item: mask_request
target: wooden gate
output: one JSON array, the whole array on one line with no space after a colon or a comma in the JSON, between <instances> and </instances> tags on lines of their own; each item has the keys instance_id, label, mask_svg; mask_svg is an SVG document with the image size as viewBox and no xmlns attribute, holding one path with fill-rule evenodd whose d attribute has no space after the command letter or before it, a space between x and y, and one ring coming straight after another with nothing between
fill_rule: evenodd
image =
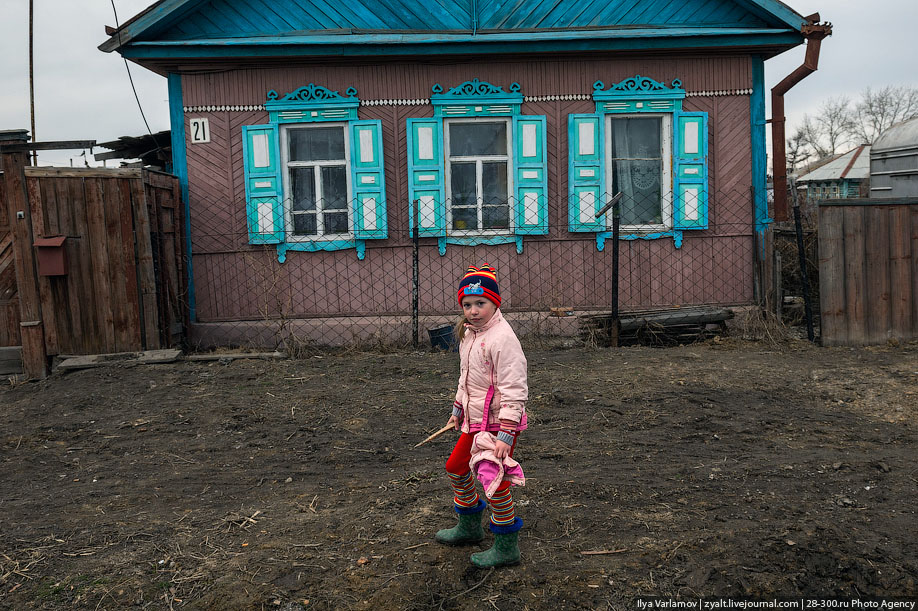
<instances>
[{"instance_id":1,"label":"wooden gate","mask_svg":"<svg viewBox=\"0 0 918 611\"><path fill-rule=\"evenodd\" d=\"M12 244L17 262L18 293L22 314L23 363L29 376L41 377L40 367L53 355L128 352L174 346L181 338L183 326L184 270L181 245L181 201L178 180L173 176L140 169L76 169L25 167L21 172L22 182L6 179L7 203L25 211L31 226L14 227ZM19 222L10 211L10 224Z\"/></svg>"}]
</instances>

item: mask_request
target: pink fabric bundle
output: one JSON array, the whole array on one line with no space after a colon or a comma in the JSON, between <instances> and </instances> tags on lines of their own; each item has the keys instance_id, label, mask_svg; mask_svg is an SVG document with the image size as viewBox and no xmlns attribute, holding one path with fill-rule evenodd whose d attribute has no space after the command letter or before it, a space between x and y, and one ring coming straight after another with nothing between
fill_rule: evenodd
<instances>
[{"instance_id":1,"label":"pink fabric bundle","mask_svg":"<svg viewBox=\"0 0 918 611\"><path fill-rule=\"evenodd\" d=\"M495 452L497 439L494 434L487 432L480 432L475 435L471 450L472 458L470 462L470 466L477 479L481 482L487 498L490 499L504 480L509 481L512 485L525 486L525 478L520 464L509 456L502 459L497 458Z\"/></svg>"}]
</instances>

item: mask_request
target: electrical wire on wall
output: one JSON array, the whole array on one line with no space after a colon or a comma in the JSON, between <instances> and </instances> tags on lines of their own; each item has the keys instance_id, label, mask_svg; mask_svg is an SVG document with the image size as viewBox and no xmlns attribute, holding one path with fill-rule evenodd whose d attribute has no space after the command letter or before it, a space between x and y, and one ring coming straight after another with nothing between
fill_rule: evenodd
<instances>
[{"instance_id":1,"label":"electrical wire on wall","mask_svg":"<svg viewBox=\"0 0 918 611\"><path fill-rule=\"evenodd\" d=\"M152 131L146 117L140 101L138 93L135 86L127 59L122 56L129 80L137 105L146 128L154 143L158 152L165 154ZM121 38L120 25L114 0L110 0L113 10L116 30L118 35L119 43L119 48L121 45Z\"/></svg>"}]
</instances>

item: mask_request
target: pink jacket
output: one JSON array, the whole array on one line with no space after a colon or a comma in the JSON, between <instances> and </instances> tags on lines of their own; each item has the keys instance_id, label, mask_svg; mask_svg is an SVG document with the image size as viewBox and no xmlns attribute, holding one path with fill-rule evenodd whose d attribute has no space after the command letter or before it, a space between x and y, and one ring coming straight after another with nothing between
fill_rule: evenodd
<instances>
[{"instance_id":1,"label":"pink jacket","mask_svg":"<svg viewBox=\"0 0 918 611\"><path fill-rule=\"evenodd\" d=\"M497 438L490 432L480 432L475 435L471 450L472 458L470 462L470 466L477 479L481 482L487 499L491 499L499 486L505 480L516 486L525 486L525 476L519 463L510 456L501 459L497 458L495 452Z\"/></svg>"},{"instance_id":2,"label":"pink jacket","mask_svg":"<svg viewBox=\"0 0 918 611\"><path fill-rule=\"evenodd\" d=\"M462 432L470 432L470 425L480 425L483 417L484 407L489 387L493 385L495 390L489 410L486 430L497 431L500 427L500 419L519 423L517 430L527 429L525 403L528 399L527 362L517 337L498 309L485 326L477 330L469 326L459 347L461 361L460 374L455 404L463 409Z\"/></svg>"}]
</instances>

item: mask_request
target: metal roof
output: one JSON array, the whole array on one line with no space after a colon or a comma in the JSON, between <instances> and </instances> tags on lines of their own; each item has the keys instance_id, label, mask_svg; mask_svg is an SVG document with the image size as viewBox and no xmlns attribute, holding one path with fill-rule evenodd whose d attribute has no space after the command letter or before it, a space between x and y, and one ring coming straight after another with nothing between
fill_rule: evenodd
<instances>
[{"instance_id":1,"label":"metal roof","mask_svg":"<svg viewBox=\"0 0 918 611\"><path fill-rule=\"evenodd\" d=\"M756 47L768 56L800 44L806 19L778 0L642 0L638 2L610 2L606 0L495 0L486 3L475 0L351 0L335 3L324 0L161 0L118 28L109 30L111 38L98 47L105 52L116 50L131 58L221 57L356 55L414 55L431 53L495 53L498 48L518 52L613 50L731 47Z\"/></svg>"},{"instance_id":2,"label":"metal roof","mask_svg":"<svg viewBox=\"0 0 918 611\"><path fill-rule=\"evenodd\" d=\"M847 179L852 180L866 180L870 174L870 145L861 145L841 155L830 162L798 178L797 183L828 181Z\"/></svg>"},{"instance_id":3,"label":"metal roof","mask_svg":"<svg viewBox=\"0 0 918 611\"><path fill-rule=\"evenodd\" d=\"M877 138L873 146L874 153L885 151L906 148L918 148L918 116L892 126Z\"/></svg>"}]
</instances>

